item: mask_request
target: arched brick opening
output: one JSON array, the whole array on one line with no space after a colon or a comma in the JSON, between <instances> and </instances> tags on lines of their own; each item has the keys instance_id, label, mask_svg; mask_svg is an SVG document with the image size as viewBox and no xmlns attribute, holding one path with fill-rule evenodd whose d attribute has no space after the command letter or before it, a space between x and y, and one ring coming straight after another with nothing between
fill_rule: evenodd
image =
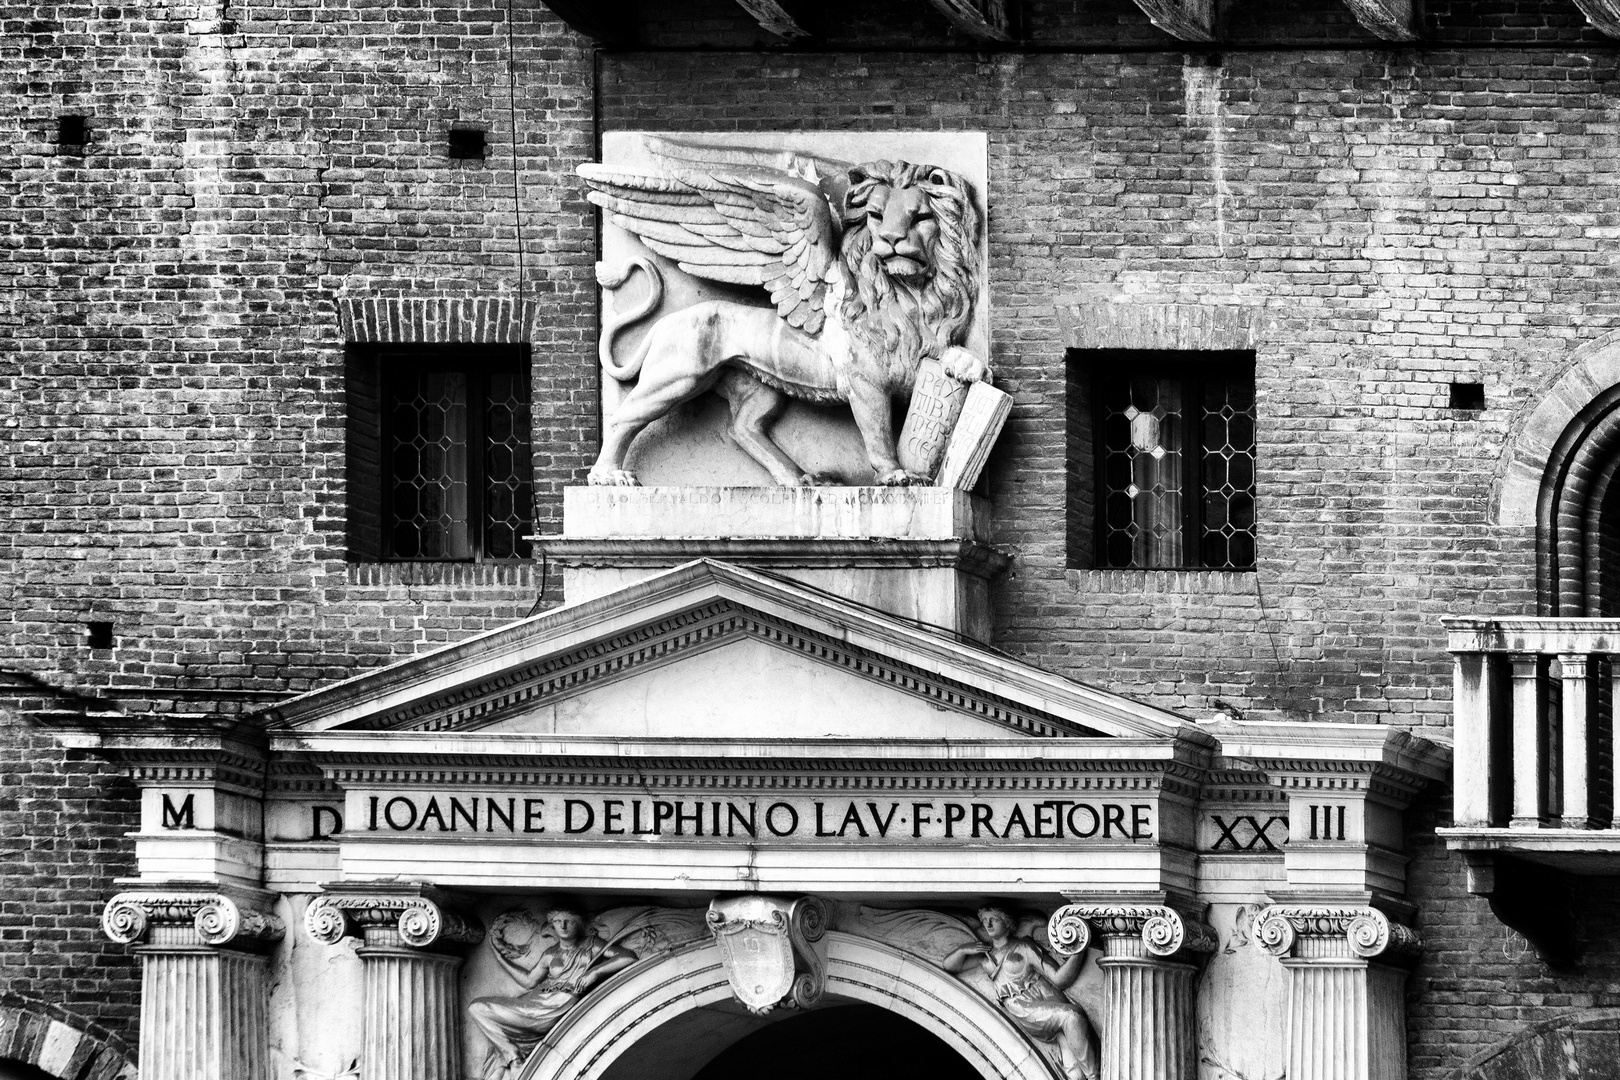
<instances>
[{"instance_id":1,"label":"arched brick opening","mask_svg":"<svg viewBox=\"0 0 1620 1080\"><path fill-rule=\"evenodd\" d=\"M564 1020L542 1042L521 1073L521 1080L609 1080L627 1070L614 1065L639 1053L663 1055L666 1075L682 1047L643 1045L641 1041L660 1032L676 1034L682 1046L702 1043L690 1064L694 1067L756 1026L745 1023L728 1030L723 1013L700 1014L706 1007L723 1006L733 999L718 948L712 944L635 966ZM828 932L827 993L831 999L878 1005L918 1024L954 1049L985 1080L1060 1080L1045 1056L991 1003L943 971L886 944L844 933Z\"/></svg>"},{"instance_id":2,"label":"arched brick opening","mask_svg":"<svg viewBox=\"0 0 1620 1080\"><path fill-rule=\"evenodd\" d=\"M1447 1080L1567 1080L1571 1078L1620 1078L1620 1008L1574 1011L1531 1026L1490 1047L1450 1074Z\"/></svg>"},{"instance_id":3,"label":"arched brick opening","mask_svg":"<svg viewBox=\"0 0 1620 1080\"><path fill-rule=\"evenodd\" d=\"M0 1002L0 1077L6 1076L6 1067L18 1078L43 1076L63 1080L136 1080L137 1070L134 1061L111 1038L80 1026L68 1018L50 1015L53 1010L15 1001Z\"/></svg>"},{"instance_id":4,"label":"arched brick opening","mask_svg":"<svg viewBox=\"0 0 1620 1080\"><path fill-rule=\"evenodd\" d=\"M1620 616L1620 487L1613 483L1620 470L1620 334L1611 334L1578 350L1567 367L1520 424L1511 443L1500 484L1495 518L1500 525L1534 525L1537 545L1539 615L1569 617Z\"/></svg>"}]
</instances>

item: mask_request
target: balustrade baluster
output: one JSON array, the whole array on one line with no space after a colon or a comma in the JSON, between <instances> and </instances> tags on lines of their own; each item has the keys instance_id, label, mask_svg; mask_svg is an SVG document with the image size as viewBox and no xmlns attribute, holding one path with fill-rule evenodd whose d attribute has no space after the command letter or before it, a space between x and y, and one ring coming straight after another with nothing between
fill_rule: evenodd
<instances>
[{"instance_id":1,"label":"balustrade baluster","mask_svg":"<svg viewBox=\"0 0 1620 1080\"><path fill-rule=\"evenodd\" d=\"M1456 763L1455 820L1458 825L1487 826L1492 824L1492 808L1497 802L1494 789L1506 780L1493 774L1491 742L1495 719L1491 711L1496 699L1491 691L1491 654L1480 652L1458 652L1455 657L1454 678L1454 730Z\"/></svg>"},{"instance_id":2,"label":"balustrade baluster","mask_svg":"<svg viewBox=\"0 0 1620 1080\"><path fill-rule=\"evenodd\" d=\"M1513 780L1511 828L1539 828L1544 824L1547 802L1547 777L1546 762L1548 658L1537 654L1516 653L1509 656L1512 690Z\"/></svg>"},{"instance_id":3,"label":"balustrade baluster","mask_svg":"<svg viewBox=\"0 0 1620 1080\"><path fill-rule=\"evenodd\" d=\"M1587 828L1590 818L1590 793L1592 770L1592 756L1590 746L1591 691L1593 686L1589 670L1590 658L1583 654L1564 654L1559 657L1562 685L1562 823L1564 828Z\"/></svg>"}]
</instances>

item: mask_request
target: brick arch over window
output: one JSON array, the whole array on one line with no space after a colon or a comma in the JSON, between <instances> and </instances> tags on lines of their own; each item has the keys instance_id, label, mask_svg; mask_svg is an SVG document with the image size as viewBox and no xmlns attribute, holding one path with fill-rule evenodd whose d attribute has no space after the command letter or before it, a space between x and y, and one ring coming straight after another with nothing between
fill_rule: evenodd
<instances>
[{"instance_id":1,"label":"brick arch over window","mask_svg":"<svg viewBox=\"0 0 1620 1080\"><path fill-rule=\"evenodd\" d=\"M1534 526L1537 541L1539 614L1565 616L1620 615L1620 485L1613 483L1620 474L1620 335L1618 331L1581 348L1517 429L1511 443L1499 489L1495 521L1504 526Z\"/></svg>"},{"instance_id":2,"label":"brick arch over window","mask_svg":"<svg viewBox=\"0 0 1620 1080\"><path fill-rule=\"evenodd\" d=\"M1566 1080L1571 1077L1607 1077L1616 1075L1615 1049L1620 1033L1620 1009L1607 1008L1569 1013L1532 1025L1489 1048L1449 1075L1445 1080Z\"/></svg>"},{"instance_id":3,"label":"brick arch over window","mask_svg":"<svg viewBox=\"0 0 1620 1080\"><path fill-rule=\"evenodd\" d=\"M136 1064L113 1038L64 1016L52 1015L59 1011L38 1004L9 999L0 1002L0 1065L12 1064L27 1066L59 1080L137 1080Z\"/></svg>"},{"instance_id":4,"label":"brick arch over window","mask_svg":"<svg viewBox=\"0 0 1620 1080\"><path fill-rule=\"evenodd\" d=\"M379 342L400 343L529 343L537 311L536 302L497 298L364 298L342 297L335 300L344 341L355 343Z\"/></svg>"}]
</instances>

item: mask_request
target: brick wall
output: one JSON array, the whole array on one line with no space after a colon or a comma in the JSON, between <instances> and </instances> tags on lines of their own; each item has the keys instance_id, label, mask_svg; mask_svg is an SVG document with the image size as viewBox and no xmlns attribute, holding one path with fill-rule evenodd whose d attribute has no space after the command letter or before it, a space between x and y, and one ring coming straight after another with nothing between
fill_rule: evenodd
<instances>
[{"instance_id":1,"label":"brick wall","mask_svg":"<svg viewBox=\"0 0 1620 1080\"><path fill-rule=\"evenodd\" d=\"M1 669L121 700L128 709L242 708L510 620L557 596L540 568L375 566L344 560L343 311L376 311L381 300L531 305L541 530L556 531L561 486L579 478L596 442L594 219L571 172L603 130L929 129L989 131L994 365L1018 404L989 476L1000 544L1017 558L998 594L997 645L1047 667L1197 715L1219 697L1256 716L1375 720L1443 730L1451 691L1439 617L1535 610L1532 532L1489 523L1491 488L1516 420L1554 380L1572 349L1615 328L1617 56L1566 3L1426 6L1430 29L1467 48L1006 53L890 51L898 44L961 44L925 5L861 6L890 39L869 52L593 52L537 6L449 0L426 7L283 0L236 9L181 4L7 6L0 63L16 105L0 112L0 243L0 425ZM1129 338L1134 307L1240 309L1253 335L1260 405L1260 566L1255 574L1153 574L1071 568L1066 539L1066 367L1076 303L1124 310L1114 331ZM46 696L23 677L7 679L0 837L25 858L0 860L0 966L12 991L52 999L131 1038L133 965L104 945L94 922L115 876L127 874L133 789L102 766L68 755L20 723ZM1491 1034L1485 978L1511 997L1515 1023L1607 994L1620 954L1599 934L1587 974L1551 981L1459 883L1461 866L1432 843L1441 802L1415 831L1414 885L1431 951L1412 981L1414 1075L1437 1076ZM1027 5L1031 27L1125 50L1164 44L1131 4ZM1227 17L1252 35L1354 35L1339 4L1231 5ZM650 9L652 44L750 44L726 5ZM442 148L452 124L488 127L489 159L452 162ZM54 144L55 116L88 114L92 141L81 157ZM1445 408L1450 380L1485 382L1488 409L1464 417ZM113 621L117 648L89 650L83 626ZM1481 938L1503 941L1489 978L1473 965Z\"/></svg>"}]
</instances>

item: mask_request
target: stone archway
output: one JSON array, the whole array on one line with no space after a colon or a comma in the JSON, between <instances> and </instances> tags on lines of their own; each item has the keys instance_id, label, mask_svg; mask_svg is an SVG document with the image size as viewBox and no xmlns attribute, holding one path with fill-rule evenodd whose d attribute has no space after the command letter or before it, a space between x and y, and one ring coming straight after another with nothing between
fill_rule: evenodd
<instances>
[{"instance_id":1,"label":"stone archway","mask_svg":"<svg viewBox=\"0 0 1620 1080\"><path fill-rule=\"evenodd\" d=\"M1446 1080L1564 1080L1568 1077L1620 1078L1620 1062L1615 1062L1614 1051L1620 1032L1620 1008L1583 1010L1565 1014L1531 1025L1486 1050L1449 1074Z\"/></svg>"},{"instance_id":2,"label":"stone archway","mask_svg":"<svg viewBox=\"0 0 1620 1080\"><path fill-rule=\"evenodd\" d=\"M990 1002L936 967L882 942L834 931L826 935L828 946L827 993L834 998L880 1006L918 1024L955 1050L985 1080L1060 1080L1044 1055ZM693 1010L730 1001L732 994L718 948L709 944L635 967L552 1030L523 1071L520 1080L602 1080L610 1066L649 1033Z\"/></svg>"}]
</instances>

